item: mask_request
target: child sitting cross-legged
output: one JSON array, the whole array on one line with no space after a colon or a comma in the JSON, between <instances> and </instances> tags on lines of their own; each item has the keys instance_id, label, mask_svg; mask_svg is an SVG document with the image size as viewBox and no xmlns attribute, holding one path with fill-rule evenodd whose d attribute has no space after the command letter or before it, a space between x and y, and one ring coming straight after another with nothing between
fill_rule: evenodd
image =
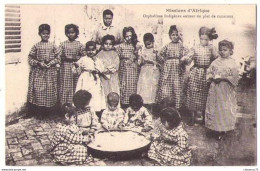
<instances>
[{"instance_id":1,"label":"child sitting cross-legged","mask_svg":"<svg viewBox=\"0 0 260 171\"><path fill-rule=\"evenodd\" d=\"M91 94L85 90L81 90L74 94L73 101L76 108L70 104L65 103L63 106L63 110L65 114L65 124L58 124L51 143L52 147L52 153L54 157L54 161L62 165L79 165L84 164L88 165L92 165L96 162L90 154L89 154L87 149L86 144L90 143L93 139L93 133L98 127L98 122L96 114L92 112L88 106L89 102L91 98Z\"/></svg>"}]
</instances>

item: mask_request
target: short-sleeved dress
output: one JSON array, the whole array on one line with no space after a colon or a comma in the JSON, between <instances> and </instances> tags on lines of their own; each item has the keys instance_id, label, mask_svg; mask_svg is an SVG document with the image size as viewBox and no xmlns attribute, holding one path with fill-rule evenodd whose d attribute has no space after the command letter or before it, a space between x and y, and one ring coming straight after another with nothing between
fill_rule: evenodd
<instances>
[{"instance_id":1,"label":"short-sleeved dress","mask_svg":"<svg viewBox=\"0 0 260 171\"><path fill-rule=\"evenodd\" d=\"M120 94L119 81L118 68L119 70L119 57L116 51L113 50L109 51L105 51L103 50L98 53L97 58L101 60L103 63L104 67L104 71L114 70L114 71L107 74L104 74L107 76L108 80L107 80L102 77L101 80L104 90L105 98L111 92L115 92L119 94Z\"/></svg>"},{"instance_id":2,"label":"short-sleeved dress","mask_svg":"<svg viewBox=\"0 0 260 171\"><path fill-rule=\"evenodd\" d=\"M103 88L99 74L95 74L92 72L97 70L103 73L104 69L104 68L103 64L101 60L97 58L94 60L87 56L85 56L78 60L78 64L81 69L81 73L78 79L77 85L76 87L76 91L81 90L85 90L91 93L92 97L89 106L93 108L96 111L101 111L101 110L106 108L104 92Z\"/></svg>"},{"instance_id":3,"label":"short-sleeved dress","mask_svg":"<svg viewBox=\"0 0 260 171\"><path fill-rule=\"evenodd\" d=\"M206 80L206 72L212 61L216 59L218 56L216 49L211 45L203 46L199 44L192 49L191 50L188 56L192 57L190 59L194 61L194 65L190 70L187 83L187 104L186 104L189 110L196 111L203 111L205 110L208 92L208 88Z\"/></svg>"},{"instance_id":4,"label":"short-sleeved dress","mask_svg":"<svg viewBox=\"0 0 260 171\"><path fill-rule=\"evenodd\" d=\"M188 135L184 129L183 130L183 125L182 123L177 127L171 130L167 130L162 123L160 123L154 128L158 129L155 131L157 135L156 136L154 135L156 138L152 143L150 148L148 152L148 157L156 161L161 165L168 166L187 166L191 164L191 149L189 148L188 141Z\"/></svg>"},{"instance_id":5,"label":"short-sleeved dress","mask_svg":"<svg viewBox=\"0 0 260 171\"><path fill-rule=\"evenodd\" d=\"M137 87L137 94L141 95L145 104L151 104L155 103L156 93L157 95L158 84L160 73L159 69L156 65L157 61L157 56L153 48L149 49L145 48L143 49L142 50L142 54L141 56L142 60L140 61L141 65L141 68L138 82ZM149 63L144 61L151 61L155 63L156 64Z\"/></svg>"},{"instance_id":6,"label":"short-sleeved dress","mask_svg":"<svg viewBox=\"0 0 260 171\"><path fill-rule=\"evenodd\" d=\"M163 63L163 68L160 76L159 83L159 87L158 91L157 102L160 102L165 98L170 96L174 98L176 105L175 107L179 109L181 106L183 88L182 83L183 75L184 73L182 68L180 59L183 57L184 53L184 48L182 42L175 43L171 42L164 46L160 53L159 58Z\"/></svg>"},{"instance_id":7,"label":"short-sleeved dress","mask_svg":"<svg viewBox=\"0 0 260 171\"><path fill-rule=\"evenodd\" d=\"M57 104L58 96L58 71L56 67L56 64L60 63L59 52L59 51L55 44L51 42L39 42L32 47L28 57L29 65L31 66L30 71L29 77L28 102L29 102L38 106L48 107L52 107ZM50 63L51 67L47 69L43 69L39 67L38 62L43 62L46 64Z\"/></svg>"},{"instance_id":8,"label":"short-sleeved dress","mask_svg":"<svg viewBox=\"0 0 260 171\"><path fill-rule=\"evenodd\" d=\"M239 77L238 68L235 62L235 60L230 57L228 58L221 58L221 57L213 61L207 72L207 78L214 78L218 77L226 80L219 83L212 82L210 86L207 101L205 117L205 126L210 129L216 131L229 131L235 129L236 117L237 102L236 95L236 85L237 87Z\"/></svg>"},{"instance_id":9,"label":"short-sleeved dress","mask_svg":"<svg viewBox=\"0 0 260 171\"><path fill-rule=\"evenodd\" d=\"M73 69L75 69L74 66L73 62L75 62L81 58L84 54L84 46L78 41L70 41L68 40L60 44L61 56L61 60L60 79L60 102L61 104L68 103L72 103L72 101L78 79L78 74L74 73Z\"/></svg>"},{"instance_id":10,"label":"short-sleeved dress","mask_svg":"<svg viewBox=\"0 0 260 171\"><path fill-rule=\"evenodd\" d=\"M129 104L129 98L131 94L137 93L137 85L139 73L137 58L134 54L134 51L135 49L133 45L125 42L121 44L120 44L117 49L120 60L119 71L120 91L120 102L123 104Z\"/></svg>"}]
</instances>

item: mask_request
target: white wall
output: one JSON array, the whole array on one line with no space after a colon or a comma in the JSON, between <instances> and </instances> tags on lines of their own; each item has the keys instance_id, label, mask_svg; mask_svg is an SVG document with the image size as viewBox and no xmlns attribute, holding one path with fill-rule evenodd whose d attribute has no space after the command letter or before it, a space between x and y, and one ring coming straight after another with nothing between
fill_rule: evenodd
<instances>
[{"instance_id":1,"label":"white wall","mask_svg":"<svg viewBox=\"0 0 260 171\"><path fill-rule=\"evenodd\" d=\"M142 42L142 35L147 32L151 32L157 28L158 18L149 19L143 18L143 14L156 14L165 13L165 8L170 8L174 9L178 8L187 9L192 6L172 6L138 5L140 6L132 5L125 6L123 5L62 5L21 5L22 31L22 52L19 54L21 63L16 65L6 65L6 113L9 114L19 109L26 101L29 69L27 61L27 56L32 46L40 40L38 33L38 27L40 24L47 23L51 25L51 36L50 41L54 41L58 45L67 38L64 33L64 25L72 23L78 25L80 29L79 41L85 43L91 39L91 34L98 24L102 19L102 11L108 8L114 10L114 23L122 30L124 26L133 26L137 32L139 41ZM244 56L248 55L255 56L255 50L256 42L253 35L247 34L250 30L250 25L255 31L255 21L256 14L252 11L252 7L246 6L237 6L231 10L231 6L216 6L210 9L213 14L232 14L236 17L232 19L164 19L162 28L158 28L158 33L155 37L156 45L159 48L170 41L168 37L168 32L169 26L175 24L183 28L184 42L185 46L190 47L199 41L198 31L201 26L215 27L218 34L219 38L213 42L215 46L219 41L227 38L235 43L234 58L239 59ZM205 6L194 6L191 8L209 8Z\"/></svg>"}]
</instances>

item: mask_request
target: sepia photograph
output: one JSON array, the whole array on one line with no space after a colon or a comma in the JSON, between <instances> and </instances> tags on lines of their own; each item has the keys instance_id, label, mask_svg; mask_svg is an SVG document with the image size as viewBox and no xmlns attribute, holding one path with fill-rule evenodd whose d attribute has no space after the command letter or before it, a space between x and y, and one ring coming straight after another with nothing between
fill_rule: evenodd
<instances>
[{"instance_id":1,"label":"sepia photograph","mask_svg":"<svg viewBox=\"0 0 260 171\"><path fill-rule=\"evenodd\" d=\"M256 89L257 23L257 4L224 5L136 4L55 4L4 4L4 35L5 105L5 149L5 166L32 166L257 166L257 94Z\"/></svg>"}]
</instances>

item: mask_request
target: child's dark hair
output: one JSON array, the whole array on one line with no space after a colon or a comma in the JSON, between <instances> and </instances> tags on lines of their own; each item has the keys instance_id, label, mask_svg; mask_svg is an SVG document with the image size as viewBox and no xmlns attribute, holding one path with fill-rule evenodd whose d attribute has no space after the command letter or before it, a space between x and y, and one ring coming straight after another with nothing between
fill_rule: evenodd
<instances>
[{"instance_id":1,"label":"child's dark hair","mask_svg":"<svg viewBox=\"0 0 260 171\"><path fill-rule=\"evenodd\" d=\"M168 35L169 34L170 35L175 31L179 32L178 31L178 30L176 26L177 25L171 25L169 31Z\"/></svg>"},{"instance_id":2,"label":"child's dark hair","mask_svg":"<svg viewBox=\"0 0 260 171\"><path fill-rule=\"evenodd\" d=\"M160 101L159 105L160 107L160 111L161 111L166 108L170 107L175 108L176 102L174 97L173 96L169 96L167 97L166 97Z\"/></svg>"},{"instance_id":3,"label":"child's dark hair","mask_svg":"<svg viewBox=\"0 0 260 171\"><path fill-rule=\"evenodd\" d=\"M147 34L144 34L143 39L144 43L146 41L149 41L154 42L154 38L153 34L149 33L145 33Z\"/></svg>"},{"instance_id":4,"label":"child's dark hair","mask_svg":"<svg viewBox=\"0 0 260 171\"><path fill-rule=\"evenodd\" d=\"M62 105L61 110L61 111L63 115L68 114L69 114L69 117L73 116L74 115L75 115L76 110L74 106L70 103L66 103Z\"/></svg>"},{"instance_id":5,"label":"child's dark hair","mask_svg":"<svg viewBox=\"0 0 260 171\"><path fill-rule=\"evenodd\" d=\"M73 97L73 102L76 108L81 109L82 109L87 105L88 105L89 102L92 97L91 93L87 92L89 91L84 90L80 90L76 92Z\"/></svg>"},{"instance_id":6,"label":"child's dark hair","mask_svg":"<svg viewBox=\"0 0 260 171\"><path fill-rule=\"evenodd\" d=\"M215 28L210 29L206 27L201 27L199 31L199 36L203 35L207 35L208 36L210 40L217 39L218 38L218 34L216 32Z\"/></svg>"},{"instance_id":7,"label":"child's dark hair","mask_svg":"<svg viewBox=\"0 0 260 171\"><path fill-rule=\"evenodd\" d=\"M115 43L115 37L112 35L107 35L103 37L102 40L102 47L104 45L105 41L110 40L111 40L113 47Z\"/></svg>"},{"instance_id":8,"label":"child's dark hair","mask_svg":"<svg viewBox=\"0 0 260 171\"><path fill-rule=\"evenodd\" d=\"M127 32L131 32L132 34L131 42L135 49L136 49L136 46L138 42L137 37L137 36L133 27L124 27L123 32L123 37L125 38Z\"/></svg>"},{"instance_id":9,"label":"child's dark hair","mask_svg":"<svg viewBox=\"0 0 260 171\"><path fill-rule=\"evenodd\" d=\"M67 24L65 27L65 34L67 35L69 31L69 29L73 28L76 34L76 38L78 38L79 32L79 27L77 25L73 24Z\"/></svg>"},{"instance_id":10,"label":"child's dark hair","mask_svg":"<svg viewBox=\"0 0 260 171\"><path fill-rule=\"evenodd\" d=\"M50 25L46 24L41 24L38 29L38 34L39 34L43 32L45 30L49 31L49 34L51 30Z\"/></svg>"},{"instance_id":11,"label":"child's dark hair","mask_svg":"<svg viewBox=\"0 0 260 171\"><path fill-rule=\"evenodd\" d=\"M130 107L135 106L139 108L141 108L143 105L143 101L142 97L138 94L132 94L129 98L129 103Z\"/></svg>"},{"instance_id":12,"label":"child's dark hair","mask_svg":"<svg viewBox=\"0 0 260 171\"><path fill-rule=\"evenodd\" d=\"M96 43L93 41L88 41L86 44L85 48L88 49L89 49L90 46L94 46L95 50L96 48Z\"/></svg>"},{"instance_id":13,"label":"child's dark hair","mask_svg":"<svg viewBox=\"0 0 260 171\"><path fill-rule=\"evenodd\" d=\"M103 11L103 17L106 15L111 15L113 18L113 12L111 10L107 9Z\"/></svg>"},{"instance_id":14,"label":"child's dark hair","mask_svg":"<svg viewBox=\"0 0 260 171\"><path fill-rule=\"evenodd\" d=\"M218 43L219 52L221 49L219 48L224 47L228 47L226 48L230 49L231 53L232 56L233 52L234 46L232 42L227 40L223 40Z\"/></svg>"},{"instance_id":15,"label":"child's dark hair","mask_svg":"<svg viewBox=\"0 0 260 171\"><path fill-rule=\"evenodd\" d=\"M181 117L178 111L175 109L171 107L168 107L164 109L160 112L160 116L161 120L163 120L167 121L172 124L172 125L174 128L179 126L179 125L181 122Z\"/></svg>"}]
</instances>

